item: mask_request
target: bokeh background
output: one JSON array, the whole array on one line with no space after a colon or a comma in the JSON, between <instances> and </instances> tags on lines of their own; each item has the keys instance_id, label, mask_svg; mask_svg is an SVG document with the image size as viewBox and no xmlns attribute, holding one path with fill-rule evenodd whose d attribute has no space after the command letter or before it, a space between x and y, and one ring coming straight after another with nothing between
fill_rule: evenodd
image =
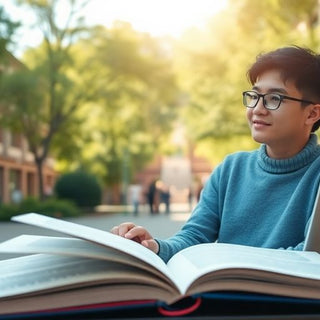
<instances>
[{"instance_id":1,"label":"bokeh background","mask_svg":"<svg viewBox=\"0 0 320 320\"><path fill-rule=\"evenodd\" d=\"M191 208L196 202L202 186L211 170L230 152L255 149L257 145L251 140L240 93L250 87L246 75L247 69L259 54L285 45L296 45L320 51L320 0L183 0L159 1L123 0L3 0L0 5L0 193L1 203L0 218L6 219L18 211L35 210L56 215L77 214L79 208L86 212L113 210L110 206L122 205L134 211L135 205L146 206L150 212L169 211L168 203L189 203ZM152 187L155 194L150 207Z\"/></svg>"}]
</instances>

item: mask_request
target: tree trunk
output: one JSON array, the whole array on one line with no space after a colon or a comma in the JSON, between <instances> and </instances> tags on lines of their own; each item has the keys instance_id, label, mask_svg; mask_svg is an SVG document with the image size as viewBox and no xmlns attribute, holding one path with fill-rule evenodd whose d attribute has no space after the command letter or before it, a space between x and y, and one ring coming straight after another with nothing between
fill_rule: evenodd
<instances>
[{"instance_id":1,"label":"tree trunk","mask_svg":"<svg viewBox=\"0 0 320 320\"><path fill-rule=\"evenodd\" d=\"M44 162L42 158L39 158L35 157L35 162L37 170L38 184L38 188L39 198L42 202L45 198L44 190L43 175L43 162Z\"/></svg>"}]
</instances>

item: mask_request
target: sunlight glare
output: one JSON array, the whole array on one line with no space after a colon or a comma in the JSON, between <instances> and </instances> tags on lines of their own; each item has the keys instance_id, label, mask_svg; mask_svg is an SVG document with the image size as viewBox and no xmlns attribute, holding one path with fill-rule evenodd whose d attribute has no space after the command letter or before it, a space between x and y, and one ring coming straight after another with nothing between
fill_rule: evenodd
<instances>
[{"instance_id":1,"label":"sunlight glare","mask_svg":"<svg viewBox=\"0 0 320 320\"><path fill-rule=\"evenodd\" d=\"M178 38L187 30L193 27L203 29L206 25L209 19L222 10L226 8L228 4L228 0L89 0L85 8L82 13L88 26L100 24L110 28L115 21L124 21L129 22L136 31L149 33L152 36L164 36L169 35ZM15 21L22 21L23 25L17 32L14 38L16 45L12 46L12 50L17 56L21 56L24 50L30 47L34 47L40 44L43 36L40 29L36 27L35 21L35 17L30 9L25 6L20 7L16 5L13 0L2 0L6 13ZM59 0L58 4L64 9L59 11L58 20L64 20L64 11L68 2L67 0Z\"/></svg>"},{"instance_id":2,"label":"sunlight glare","mask_svg":"<svg viewBox=\"0 0 320 320\"><path fill-rule=\"evenodd\" d=\"M136 30L149 33L154 36L170 35L176 37L180 36L187 29L194 27L202 28L208 20L218 12L227 7L227 0L134 0L91 0L85 9L86 21L90 24L102 24L110 28L115 20L120 20L129 22Z\"/></svg>"}]
</instances>

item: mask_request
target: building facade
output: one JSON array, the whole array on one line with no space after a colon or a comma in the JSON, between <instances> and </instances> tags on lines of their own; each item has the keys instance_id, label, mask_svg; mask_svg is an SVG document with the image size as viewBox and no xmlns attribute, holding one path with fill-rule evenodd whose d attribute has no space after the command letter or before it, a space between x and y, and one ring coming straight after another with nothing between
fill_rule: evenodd
<instances>
[{"instance_id":1,"label":"building facade","mask_svg":"<svg viewBox=\"0 0 320 320\"><path fill-rule=\"evenodd\" d=\"M152 163L136 175L136 181L141 184L145 194L147 193L150 186L154 181L160 181L171 190L171 203L186 203L190 201L190 196L197 201L200 193L206 180L213 170L213 165L209 163L209 161L201 157L197 157L194 153L192 149L187 156L178 155L165 157L163 156L157 156Z\"/></svg>"},{"instance_id":2,"label":"building facade","mask_svg":"<svg viewBox=\"0 0 320 320\"><path fill-rule=\"evenodd\" d=\"M26 197L39 197L39 188L38 177L33 155L30 151L26 139L20 134L12 133L9 129L1 128L0 126L0 203L8 203L17 202ZM0 66L0 73L10 73L16 70L25 68L25 66L17 59L7 51L1 53ZM57 175L53 167L54 163L52 158L48 158L43 168L44 192L49 195L52 192Z\"/></svg>"},{"instance_id":3,"label":"building facade","mask_svg":"<svg viewBox=\"0 0 320 320\"><path fill-rule=\"evenodd\" d=\"M12 203L17 202L26 197L39 197L39 190L38 177L33 155L28 149L28 145L22 134L12 134L9 130L1 129L0 127L0 201L3 203ZM49 158L46 163L43 169L44 190L47 195L51 195L57 175L54 169L54 160Z\"/></svg>"}]
</instances>

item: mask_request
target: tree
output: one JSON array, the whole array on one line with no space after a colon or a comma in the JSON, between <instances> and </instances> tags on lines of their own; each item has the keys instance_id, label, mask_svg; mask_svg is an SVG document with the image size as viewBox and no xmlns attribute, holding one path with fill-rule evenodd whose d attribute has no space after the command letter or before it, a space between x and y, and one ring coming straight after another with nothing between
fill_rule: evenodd
<instances>
[{"instance_id":1,"label":"tree","mask_svg":"<svg viewBox=\"0 0 320 320\"><path fill-rule=\"evenodd\" d=\"M179 61L175 62L179 68L179 84L187 94L186 104L182 114L190 139L200 146L202 151L215 162L219 162L228 153L240 149L250 149L256 146L251 140L244 113L245 109L242 105L241 92L248 88L249 83L246 78L247 69L256 56L262 52L268 51L280 46L295 44L303 46L308 46L316 50L319 49L318 4L317 0L300 1L296 0L268 0L262 1L240 0L230 0L227 8L212 19L204 31L194 30L187 33L179 42L177 46Z\"/></svg>"},{"instance_id":2,"label":"tree","mask_svg":"<svg viewBox=\"0 0 320 320\"><path fill-rule=\"evenodd\" d=\"M20 26L20 23L12 21L7 15L4 8L0 5L0 59L2 59L4 55L4 53L10 43L12 43L12 37L17 28Z\"/></svg>"},{"instance_id":3,"label":"tree","mask_svg":"<svg viewBox=\"0 0 320 320\"><path fill-rule=\"evenodd\" d=\"M85 118L82 128L84 129L82 139L77 139L78 149L82 151L69 163L68 168L80 167L91 171L100 176L106 186L117 187L120 182L129 183L132 174L143 167L162 147L171 130L177 115L179 91L176 84L171 59L164 51L162 44L148 35L134 31L129 24L118 22L111 28L98 27L94 28L88 39L82 39L74 49L73 55L77 57L77 67L87 71L82 73L82 77L89 83L88 89L93 97L92 101L79 110L79 118ZM60 159L65 157L60 153Z\"/></svg>"},{"instance_id":4,"label":"tree","mask_svg":"<svg viewBox=\"0 0 320 320\"><path fill-rule=\"evenodd\" d=\"M10 118L11 123L26 136L30 149L33 154L38 172L40 197L44 196L42 168L51 147L55 135L63 130L71 120L78 107L87 97L84 90L72 90L75 81L69 76L65 72L72 62L70 50L76 37L84 31L83 20L78 13L85 3L73 0L64 3L64 13L66 18L63 24L58 21L59 0L53 0L43 1L39 0L22 0L18 2L32 9L37 18L37 27L42 31L43 37L42 47L34 53L38 55L29 66L29 70L9 76L5 83L7 103L11 103L9 109L5 110L6 118ZM24 86L16 85L24 81ZM21 95L22 91L25 95L25 99Z\"/></svg>"}]
</instances>

